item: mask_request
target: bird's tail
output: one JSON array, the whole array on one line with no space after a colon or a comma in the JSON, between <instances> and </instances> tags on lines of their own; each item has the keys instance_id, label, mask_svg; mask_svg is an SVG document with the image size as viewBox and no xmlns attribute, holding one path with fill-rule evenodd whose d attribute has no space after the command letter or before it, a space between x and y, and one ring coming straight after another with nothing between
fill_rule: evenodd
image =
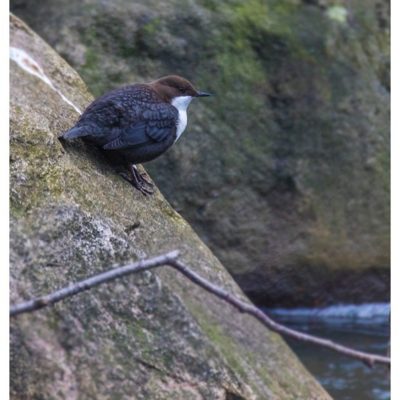
<instances>
[{"instance_id":1,"label":"bird's tail","mask_svg":"<svg viewBox=\"0 0 400 400\"><path fill-rule=\"evenodd\" d=\"M91 133L83 126L79 126L81 127L74 127L66 132L61 136L63 139L70 140L81 137L87 136Z\"/></svg>"}]
</instances>

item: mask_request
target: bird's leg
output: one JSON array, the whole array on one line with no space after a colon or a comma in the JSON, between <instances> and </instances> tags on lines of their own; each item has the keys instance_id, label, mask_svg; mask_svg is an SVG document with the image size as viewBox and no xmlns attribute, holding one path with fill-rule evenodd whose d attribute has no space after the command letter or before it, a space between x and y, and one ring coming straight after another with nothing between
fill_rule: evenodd
<instances>
[{"instance_id":1,"label":"bird's leg","mask_svg":"<svg viewBox=\"0 0 400 400\"><path fill-rule=\"evenodd\" d=\"M129 166L129 170L131 174L131 180L129 180L131 184L143 194L145 195L149 195L154 193L154 191L150 188L146 188L146 184L149 186L153 186L153 184L145 178L144 178L142 174L140 174L137 168L134 164L130 164Z\"/></svg>"},{"instance_id":2,"label":"bird's leg","mask_svg":"<svg viewBox=\"0 0 400 400\"><path fill-rule=\"evenodd\" d=\"M155 186L154 185L148 178L148 175L145 173L140 173L136 166L137 165L132 164L130 167L132 174L135 174L136 177L139 182L143 184L144 183L151 187Z\"/></svg>"},{"instance_id":3,"label":"bird's leg","mask_svg":"<svg viewBox=\"0 0 400 400\"><path fill-rule=\"evenodd\" d=\"M137 175L138 175L138 179L143 182L144 182L151 187L155 186L154 185L149 179L147 174L145 173L140 173L137 168L133 163L132 168L136 169L135 170Z\"/></svg>"}]
</instances>

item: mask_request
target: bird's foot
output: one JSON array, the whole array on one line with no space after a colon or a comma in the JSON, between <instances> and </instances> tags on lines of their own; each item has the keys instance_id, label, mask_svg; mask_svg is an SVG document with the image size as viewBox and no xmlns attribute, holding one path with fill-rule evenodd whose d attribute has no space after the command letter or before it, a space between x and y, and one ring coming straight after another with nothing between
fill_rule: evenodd
<instances>
[{"instance_id":1,"label":"bird's foot","mask_svg":"<svg viewBox=\"0 0 400 400\"><path fill-rule=\"evenodd\" d=\"M146 184L151 187L155 186L154 185L149 179L149 176L145 173L140 174L138 171L137 171L139 175L141 180Z\"/></svg>"},{"instance_id":2,"label":"bird's foot","mask_svg":"<svg viewBox=\"0 0 400 400\"><path fill-rule=\"evenodd\" d=\"M142 183L131 182L131 184L145 196L154 194L154 190L152 188L148 187L146 187L146 185Z\"/></svg>"},{"instance_id":3,"label":"bird's foot","mask_svg":"<svg viewBox=\"0 0 400 400\"><path fill-rule=\"evenodd\" d=\"M140 173L135 165L130 165L129 168L130 173L130 177L125 173L121 173L121 176L130 183L134 187L141 192L144 196L150 195L154 193L154 191L152 188L154 185L146 178L146 174L142 174Z\"/></svg>"},{"instance_id":4,"label":"bird's foot","mask_svg":"<svg viewBox=\"0 0 400 400\"><path fill-rule=\"evenodd\" d=\"M150 195L154 193L154 190L151 189L146 187L144 181L138 181L137 179L133 179L131 176L124 172L119 172L119 175L128 182L136 189L140 191L144 196Z\"/></svg>"}]
</instances>

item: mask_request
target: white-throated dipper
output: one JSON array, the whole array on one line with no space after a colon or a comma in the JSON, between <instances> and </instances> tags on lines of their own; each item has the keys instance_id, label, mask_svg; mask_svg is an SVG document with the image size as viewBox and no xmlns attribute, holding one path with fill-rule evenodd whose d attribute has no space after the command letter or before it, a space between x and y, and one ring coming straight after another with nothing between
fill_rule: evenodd
<instances>
[{"instance_id":1,"label":"white-throated dipper","mask_svg":"<svg viewBox=\"0 0 400 400\"><path fill-rule=\"evenodd\" d=\"M86 141L104 150L108 158L118 165L122 165L128 168L129 175L122 173L121 175L143 194L152 194L151 183L137 171L136 164L150 161L161 155L173 145L185 130L187 123L187 108L193 98L209 96L209 93L197 91L189 81L179 76L171 75L146 84L134 84L110 91L95 100L87 107L74 127L63 134L61 137L68 140L76 138L82 138Z\"/></svg>"}]
</instances>

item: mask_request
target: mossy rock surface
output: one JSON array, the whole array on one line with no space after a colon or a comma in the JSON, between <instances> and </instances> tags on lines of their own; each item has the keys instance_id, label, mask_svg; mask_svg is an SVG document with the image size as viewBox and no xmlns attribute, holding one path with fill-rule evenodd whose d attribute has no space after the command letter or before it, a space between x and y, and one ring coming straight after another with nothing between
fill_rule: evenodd
<instances>
[{"instance_id":1,"label":"mossy rock surface","mask_svg":"<svg viewBox=\"0 0 400 400\"><path fill-rule=\"evenodd\" d=\"M165 268L128 277L99 287L32 314L11 318L11 399L175 399L330 399L328 395L305 369L279 336L267 330L252 318L239 314L171 270ZM11 303L16 303L54 290L117 265L162 253L177 248L182 252L182 260L203 276L241 297L245 296L222 265L181 216L175 212L158 191L153 197L145 198L115 174L98 153L78 143L63 147L56 137L71 126L79 114L47 83L11 61L11 131L10 135L11 177L11 220L10 233L11 255ZM20 20L11 16L11 46L26 53L19 60L39 74L39 66L56 89L81 110L93 99L78 74L50 47Z\"/></svg>"},{"instance_id":2,"label":"mossy rock surface","mask_svg":"<svg viewBox=\"0 0 400 400\"><path fill-rule=\"evenodd\" d=\"M187 132L167 155L149 164L148 169L169 201L189 222L227 267L245 292L261 305L319 305L341 302L389 301L389 0L318 1L280 0L223 1L213 0L170 1L120 0L110 2L67 0L32 2L13 0L12 9L24 18L78 70L95 95L126 83L150 80L169 73L178 73L194 81L201 89L216 93L215 97L191 104Z\"/></svg>"}]
</instances>

